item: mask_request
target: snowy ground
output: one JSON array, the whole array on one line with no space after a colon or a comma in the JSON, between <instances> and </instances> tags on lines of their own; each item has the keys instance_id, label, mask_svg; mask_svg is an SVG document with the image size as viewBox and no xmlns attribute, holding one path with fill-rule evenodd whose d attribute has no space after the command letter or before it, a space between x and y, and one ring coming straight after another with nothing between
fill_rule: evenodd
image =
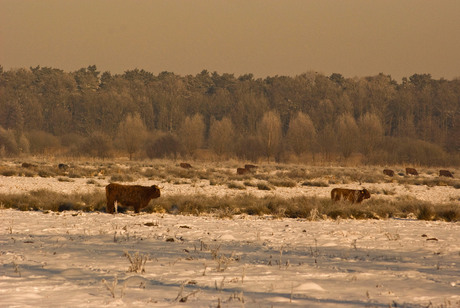
<instances>
[{"instance_id":1,"label":"snowy ground","mask_svg":"<svg viewBox=\"0 0 460 308\"><path fill-rule=\"evenodd\" d=\"M0 215L0 307L90 307L113 306L148 307L219 307L251 307L460 307L460 223L433 222L409 220L338 220L314 221L241 216L223 220L207 216L192 216L149 214L140 215L66 212L60 213L24 212L2 209ZM125 252L134 257L137 253L146 260L143 273L130 271L131 263Z\"/></svg>"}]
</instances>

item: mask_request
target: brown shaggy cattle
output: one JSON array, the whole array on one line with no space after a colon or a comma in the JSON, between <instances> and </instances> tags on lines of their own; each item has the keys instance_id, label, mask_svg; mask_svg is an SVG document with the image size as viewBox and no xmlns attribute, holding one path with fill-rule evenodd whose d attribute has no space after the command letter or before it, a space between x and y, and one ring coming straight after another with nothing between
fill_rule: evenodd
<instances>
[{"instance_id":1,"label":"brown shaggy cattle","mask_svg":"<svg viewBox=\"0 0 460 308\"><path fill-rule=\"evenodd\" d=\"M137 185L123 185L114 183L110 183L110 184L106 186L107 210L108 213L113 213L115 206L115 202L120 203L125 206L130 206L134 207L135 213L139 213L140 209L145 208L148 204L151 199L160 197L160 190L155 184L149 187Z\"/></svg>"},{"instance_id":2,"label":"brown shaggy cattle","mask_svg":"<svg viewBox=\"0 0 460 308\"><path fill-rule=\"evenodd\" d=\"M394 175L394 171L390 169L384 169L383 172L385 175L393 177Z\"/></svg>"},{"instance_id":3,"label":"brown shaggy cattle","mask_svg":"<svg viewBox=\"0 0 460 308\"><path fill-rule=\"evenodd\" d=\"M180 167L187 169L189 169L193 167L188 163L180 163Z\"/></svg>"},{"instance_id":4,"label":"brown shaggy cattle","mask_svg":"<svg viewBox=\"0 0 460 308\"><path fill-rule=\"evenodd\" d=\"M365 199L369 199L371 195L367 189L358 190L348 189L338 188L334 188L331 192L331 199L335 201L345 200L349 201L353 203L360 203Z\"/></svg>"},{"instance_id":5,"label":"brown shaggy cattle","mask_svg":"<svg viewBox=\"0 0 460 308\"><path fill-rule=\"evenodd\" d=\"M253 171L253 169L259 168L255 165L250 164L246 164L244 168L248 170L249 171Z\"/></svg>"},{"instance_id":6,"label":"brown shaggy cattle","mask_svg":"<svg viewBox=\"0 0 460 308\"><path fill-rule=\"evenodd\" d=\"M417 170L414 168L406 168L406 175L416 175L417 177L418 173Z\"/></svg>"},{"instance_id":7,"label":"brown shaggy cattle","mask_svg":"<svg viewBox=\"0 0 460 308\"><path fill-rule=\"evenodd\" d=\"M453 179L453 174L448 170L440 170L439 172L439 176L452 177Z\"/></svg>"},{"instance_id":8,"label":"brown shaggy cattle","mask_svg":"<svg viewBox=\"0 0 460 308\"><path fill-rule=\"evenodd\" d=\"M245 168L237 168L237 174L239 175L243 175L249 173L249 170Z\"/></svg>"},{"instance_id":9,"label":"brown shaggy cattle","mask_svg":"<svg viewBox=\"0 0 460 308\"><path fill-rule=\"evenodd\" d=\"M70 167L66 164L60 163L58 165L58 169L65 171Z\"/></svg>"}]
</instances>

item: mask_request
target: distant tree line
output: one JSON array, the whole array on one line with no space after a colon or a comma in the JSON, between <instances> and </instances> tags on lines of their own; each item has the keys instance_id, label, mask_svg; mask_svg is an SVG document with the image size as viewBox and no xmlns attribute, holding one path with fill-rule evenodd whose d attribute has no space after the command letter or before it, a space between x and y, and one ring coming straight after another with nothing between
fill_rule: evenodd
<instances>
[{"instance_id":1,"label":"distant tree line","mask_svg":"<svg viewBox=\"0 0 460 308\"><path fill-rule=\"evenodd\" d=\"M102 157L122 154L131 157L197 157L203 153L211 153L220 159L235 157L248 160L288 161L292 159L322 161L346 160L358 154L364 163L393 164L407 163L431 165L459 164L460 142L460 80L433 79L430 74L415 74L398 82L383 74L360 78L347 78L335 73L329 76L313 72L305 73L294 77L278 76L256 79L251 73L237 77L232 74L211 73L205 70L198 74L182 76L169 72L163 72L157 75L137 69L127 71L123 74L100 73L94 65L71 72L41 66L4 71L0 65L0 156L12 156L24 154L83 155Z\"/></svg>"}]
</instances>

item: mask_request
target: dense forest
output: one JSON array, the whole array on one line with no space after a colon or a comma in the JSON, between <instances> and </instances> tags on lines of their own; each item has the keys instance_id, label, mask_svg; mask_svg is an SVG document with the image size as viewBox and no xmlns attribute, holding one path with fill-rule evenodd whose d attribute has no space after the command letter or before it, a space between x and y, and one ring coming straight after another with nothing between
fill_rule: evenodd
<instances>
[{"instance_id":1,"label":"dense forest","mask_svg":"<svg viewBox=\"0 0 460 308\"><path fill-rule=\"evenodd\" d=\"M398 82L383 74L359 78L347 78L337 73L327 76L312 71L294 77L278 76L256 79L251 73L237 77L232 74L211 73L205 70L198 74L182 76L169 72L163 72L157 75L137 69L127 71L123 74L100 73L94 65L72 72L46 67L36 67L5 70L0 66L0 156L39 155L54 155L108 157L124 155L131 159L165 157L197 158L210 157L217 159L237 158L254 161L341 162L357 159L362 163L376 164L460 165L460 80L433 79L430 74L415 74Z\"/></svg>"}]
</instances>

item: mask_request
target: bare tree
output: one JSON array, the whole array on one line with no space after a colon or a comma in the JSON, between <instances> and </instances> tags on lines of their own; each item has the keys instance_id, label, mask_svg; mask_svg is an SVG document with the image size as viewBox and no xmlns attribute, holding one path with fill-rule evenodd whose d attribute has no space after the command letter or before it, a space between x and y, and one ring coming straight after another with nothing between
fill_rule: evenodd
<instances>
[{"instance_id":1,"label":"bare tree","mask_svg":"<svg viewBox=\"0 0 460 308\"><path fill-rule=\"evenodd\" d=\"M311 149L313 145L316 138L316 130L313 123L310 118L308 114L304 114L303 112L298 112L292 120L291 120L287 134L287 140L291 149L293 150L296 155L300 155L305 152L310 148Z\"/></svg>"},{"instance_id":2,"label":"bare tree","mask_svg":"<svg viewBox=\"0 0 460 308\"><path fill-rule=\"evenodd\" d=\"M128 114L124 120L120 123L118 133L119 139L125 149L129 155L129 159L132 160L133 155L141 148L145 140L147 135L147 131L145 126L139 114L136 113L132 115Z\"/></svg>"},{"instance_id":3,"label":"bare tree","mask_svg":"<svg viewBox=\"0 0 460 308\"><path fill-rule=\"evenodd\" d=\"M184 121L184 122L179 130L179 138L184 147L184 148L188 155L193 155L197 149L203 146L204 138L205 126L202 114L196 114L192 117L187 116Z\"/></svg>"},{"instance_id":4,"label":"bare tree","mask_svg":"<svg viewBox=\"0 0 460 308\"><path fill-rule=\"evenodd\" d=\"M276 155L280 148L282 137L282 133L281 122L280 117L278 113L274 111L269 111L264 114L262 119L258 126L258 136L259 138L268 162L272 156Z\"/></svg>"},{"instance_id":5,"label":"bare tree","mask_svg":"<svg viewBox=\"0 0 460 308\"><path fill-rule=\"evenodd\" d=\"M233 125L230 119L225 117L221 121L215 120L212 121L210 126L209 141L209 146L217 155L222 156L231 152L233 148L233 145L235 141L235 135Z\"/></svg>"},{"instance_id":6,"label":"bare tree","mask_svg":"<svg viewBox=\"0 0 460 308\"><path fill-rule=\"evenodd\" d=\"M367 113L361 117L359 121L359 126L360 134L359 140L361 152L366 156L370 154L375 151L378 146L382 141L384 131L382 123L380 119L376 114L371 113Z\"/></svg>"},{"instance_id":7,"label":"bare tree","mask_svg":"<svg viewBox=\"0 0 460 308\"><path fill-rule=\"evenodd\" d=\"M331 158L331 154L336 150L337 146L337 140L335 132L332 124L327 124L318 134L318 142L319 148L325 160L330 160Z\"/></svg>"},{"instance_id":8,"label":"bare tree","mask_svg":"<svg viewBox=\"0 0 460 308\"><path fill-rule=\"evenodd\" d=\"M346 113L341 115L337 118L336 125L336 129L337 141L339 148L339 150L346 159L350 157L353 152L356 151L359 131L358 127L355 120L351 114Z\"/></svg>"},{"instance_id":9,"label":"bare tree","mask_svg":"<svg viewBox=\"0 0 460 308\"><path fill-rule=\"evenodd\" d=\"M104 133L99 131L95 131L89 136L86 139L80 146L80 154L103 158L107 158L111 156L112 146L112 142L109 136Z\"/></svg>"},{"instance_id":10,"label":"bare tree","mask_svg":"<svg viewBox=\"0 0 460 308\"><path fill-rule=\"evenodd\" d=\"M146 153L149 158L164 158L168 157L170 158L177 159L178 154L181 152L181 148L180 143L177 137L173 134L161 132L158 134L160 135L155 138L147 140L145 147Z\"/></svg>"},{"instance_id":11,"label":"bare tree","mask_svg":"<svg viewBox=\"0 0 460 308\"><path fill-rule=\"evenodd\" d=\"M4 129L1 125L0 128L0 157L6 155L14 155L18 154L19 150L18 149L17 142L16 142L13 130L9 129Z\"/></svg>"}]
</instances>

